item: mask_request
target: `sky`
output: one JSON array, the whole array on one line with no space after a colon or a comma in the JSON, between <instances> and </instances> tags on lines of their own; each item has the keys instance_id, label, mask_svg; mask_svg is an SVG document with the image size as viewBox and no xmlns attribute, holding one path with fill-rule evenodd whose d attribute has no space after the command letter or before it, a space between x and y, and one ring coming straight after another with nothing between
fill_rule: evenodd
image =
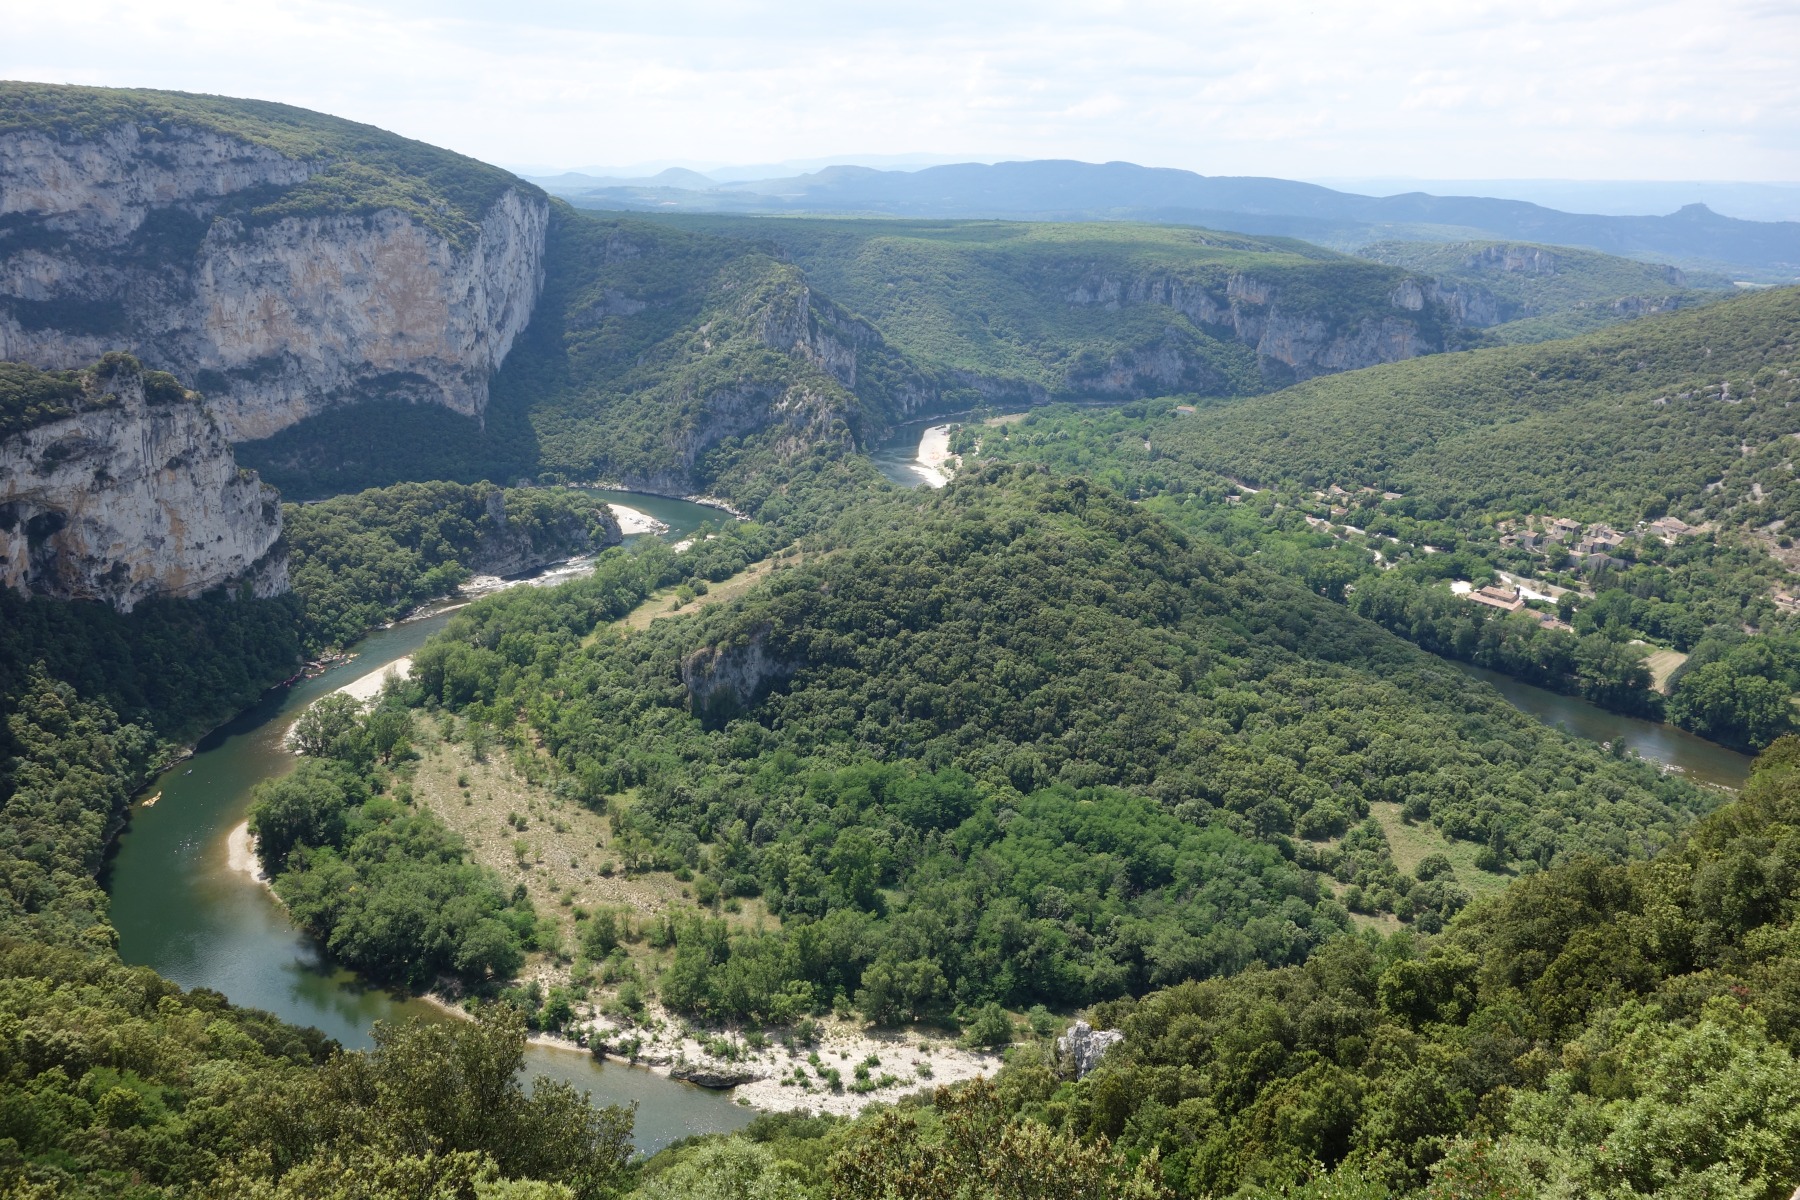
<instances>
[{"instance_id":1,"label":"sky","mask_svg":"<svg viewBox=\"0 0 1800 1200\"><path fill-rule=\"evenodd\" d=\"M1218 175L1800 181L1800 4L1790 0L1547 0L1315 3L1264 0L914 1L903 5L703 0L578 3L573 0L393 0L368 5L312 0L0 0L0 78L177 89L279 100L348 117L509 166L750 163L865 155L1124 160Z\"/></svg>"}]
</instances>

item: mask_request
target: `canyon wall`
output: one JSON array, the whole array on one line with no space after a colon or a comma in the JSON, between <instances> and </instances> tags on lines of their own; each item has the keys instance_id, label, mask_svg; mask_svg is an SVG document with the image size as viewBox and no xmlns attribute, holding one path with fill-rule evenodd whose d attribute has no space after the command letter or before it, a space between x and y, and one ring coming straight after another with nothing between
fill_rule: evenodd
<instances>
[{"instance_id":1,"label":"canyon wall","mask_svg":"<svg viewBox=\"0 0 1800 1200\"><path fill-rule=\"evenodd\" d=\"M548 201L530 185L503 186L477 215L462 215L400 175L385 181L364 168L322 154L300 159L219 130L130 118L80 135L27 130L0 135L0 358L56 369L80 366L121 348L205 393L225 435L234 442L261 438L336 404L383 396L433 403L479 419L487 404L488 380L529 320L542 283Z\"/></svg>"},{"instance_id":2,"label":"canyon wall","mask_svg":"<svg viewBox=\"0 0 1800 1200\"><path fill-rule=\"evenodd\" d=\"M193 597L223 585L246 582L255 596L272 596L287 589L286 559L280 545L282 519L278 494L236 463L225 434L199 398L167 375L146 372L129 356L114 354L82 377L79 396L52 418L0 438L0 585L55 598L102 600L125 612L149 596Z\"/></svg>"}]
</instances>

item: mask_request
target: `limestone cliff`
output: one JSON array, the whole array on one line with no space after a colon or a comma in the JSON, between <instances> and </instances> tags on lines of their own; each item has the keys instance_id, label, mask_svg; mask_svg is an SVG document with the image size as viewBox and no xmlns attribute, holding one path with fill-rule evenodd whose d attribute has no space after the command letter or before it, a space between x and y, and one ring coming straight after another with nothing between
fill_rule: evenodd
<instances>
[{"instance_id":1,"label":"limestone cliff","mask_svg":"<svg viewBox=\"0 0 1800 1200\"><path fill-rule=\"evenodd\" d=\"M105 600L124 612L151 595L191 597L232 582L246 581L258 596L286 591L286 559L279 546L282 524L278 496L252 473L239 469L223 433L199 398L162 373L146 373L131 357L114 354L91 371L69 377L58 405L8 423L0 448L0 585L58 598Z\"/></svg>"},{"instance_id":2,"label":"limestone cliff","mask_svg":"<svg viewBox=\"0 0 1800 1200\"><path fill-rule=\"evenodd\" d=\"M531 316L542 282L548 202L537 190L493 169L361 127L291 110L251 110L260 126L231 109L214 129L193 103L171 115L151 104L140 113L0 131L0 357L56 369L75 367L121 347L205 393L225 434L234 442L262 438L334 404L379 396L433 403L479 418L487 403L488 381ZM74 107L92 89L52 89L52 101ZM457 207L434 191L442 177L458 177ZM388 156L378 167L364 161L370 145Z\"/></svg>"},{"instance_id":3,"label":"limestone cliff","mask_svg":"<svg viewBox=\"0 0 1800 1200\"><path fill-rule=\"evenodd\" d=\"M1094 274L1069 289L1064 297L1070 305L1096 305L1115 308L1133 304L1160 304L1181 313L1198 327L1253 348L1266 380L1284 383L1418 356L1444 350L1444 327L1457 323L1439 296L1411 278L1400 281L1381 310L1349 315L1317 302L1303 284L1293 287L1246 272L1234 272L1220 285L1154 272L1136 277ZM1136 391L1127 381L1139 376L1163 386L1191 386L1189 377L1201 364L1166 340L1161 346L1137 351L1141 364L1123 356L1109 375L1103 372L1101 391Z\"/></svg>"},{"instance_id":4,"label":"limestone cliff","mask_svg":"<svg viewBox=\"0 0 1800 1200\"><path fill-rule=\"evenodd\" d=\"M771 630L764 624L726 645L701 647L684 657L680 665L681 680L688 693L690 709L694 714L715 723L722 723L752 706L777 684L790 678L801 664L772 652L767 644Z\"/></svg>"}]
</instances>

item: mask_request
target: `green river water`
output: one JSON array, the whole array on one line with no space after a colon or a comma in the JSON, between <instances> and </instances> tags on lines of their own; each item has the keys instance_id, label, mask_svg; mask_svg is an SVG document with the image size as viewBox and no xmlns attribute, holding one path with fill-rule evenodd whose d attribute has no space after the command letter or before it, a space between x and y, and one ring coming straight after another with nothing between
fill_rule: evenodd
<instances>
[{"instance_id":1,"label":"green river water","mask_svg":"<svg viewBox=\"0 0 1800 1200\"><path fill-rule=\"evenodd\" d=\"M183 986L213 988L235 1003L267 1010L297 1024L316 1026L348 1047L367 1047L373 1022L414 1016L445 1019L443 1013L416 999L394 996L327 962L314 940L297 929L263 885L227 865L226 837L246 816L250 789L259 781L291 771L294 761L280 741L301 710L315 699L413 651L448 621L450 612L441 611L373 633L355 648L356 657L312 679L276 691L198 744L195 755L152 783L145 794L161 796L153 807L137 807L105 876L124 961L149 966ZM739 1129L755 1115L726 1096L618 1063L603 1066L581 1051L532 1044L526 1057L530 1072L570 1081L601 1103L637 1103L636 1144L646 1154L686 1135ZM603 498L638 509L670 525L670 538L725 518L719 511L676 500L626 493L601 493Z\"/></svg>"},{"instance_id":2,"label":"green river water","mask_svg":"<svg viewBox=\"0 0 1800 1200\"><path fill-rule=\"evenodd\" d=\"M292 768L294 758L280 746L286 729L311 701L413 651L448 621L449 611L438 611L372 634L356 647L356 658L310 680L277 691L199 743L194 756L165 773L145 793L161 795L154 807L137 807L105 876L124 959L149 966L185 987L209 987L237 1003L267 1010L297 1024L316 1026L348 1047L367 1047L373 1022L415 1015L442 1020L444 1014L419 1000L390 994L327 962L314 941L294 927L264 886L227 865L226 837L246 816L250 788ZM639 1069L595 1063L585 1052L534 1045L527 1050L530 1072L570 1081L602 1103L637 1103L637 1147L647 1154L683 1136L742 1128L753 1114L727 1097ZM1462 668L1494 686L1515 706L1580 737L1625 743L1642 756L1679 768L1698 782L1739 787L1748 773L1749 758L1667 726L1626 717L1477 668ZM603 497L650 514L668 524L673 539L722 514L687 502L628 493L602 493ZM928 423L921 423L895 438L882 465L897 482L922 483L909 466L904 443Z\"/></svg>"}]
</instances>

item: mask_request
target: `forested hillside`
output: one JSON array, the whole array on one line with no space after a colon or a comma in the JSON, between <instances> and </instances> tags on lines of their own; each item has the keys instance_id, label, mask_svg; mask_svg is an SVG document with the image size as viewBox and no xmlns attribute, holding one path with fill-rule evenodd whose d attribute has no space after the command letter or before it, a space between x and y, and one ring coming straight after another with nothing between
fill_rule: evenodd
<instances>
[{"instance_id":1,"label":"forested hillside","mask_svg":"<svg viewBox=\"0 0 1800 1200\"><path fill-rule=\"evenodd\" d=\"M1734 293L1731 281L1725 276L1703 272L1688 273L1669 266L1570 247L1511 242L1380 242L1358 248L1357 255L1431 276L1458 293L1465 315L1485 328L1485 341L1522 344L1572 336L1645 315L1703 304Z\"/></svg>"},{"instance_id":2,"label":"forested hillside","mask_svg":"<svg viewBox=\"0 0 1800 1200\"><path fill-rule=\"evenodd\" d=\"M312 646L346 646L367 630L402 616L426 600L448 595L475 574L509 575L618 543L619 525L604 502L572 489L503 489L485 481L472 487L446 482L400 485L337 497L315 504L285 506L292 586L305 605L305 635Z\"/></svg>"},{"instance_id":3,"label":"forested hillside","mask_svg":"<svg viewBox=\"0 0 1800 1200\"><path fill-rule=\"evenodd\" d=\"M1428 285L1429 279L1403 269L1377 268L1300 241L1151 225L824 219L682 218L675 225L776 245L829 294L875 323L894 344L923 365L1024 382L1041 395L1143 394L1131 385L1137 376L1165 391L1219 395L1248 394L1286 381L1452 347L1458 338L1456 316L1435 302L1400 303L1395 297L1409 278Z\"/></svg>"},{"instance_id":4,"label":"forested hillside","mask_svg":"<svg viewBox=\"0 0 1800 1200\"><path fill-rule=\"evenodd\" d=\"M1043 1042L1016 1049L992 1087L961 1088L839 1129L771 1122L743 1137L669 1150L647 1165L650 1177L685 1181L693 1195L747 1170L828 1196L1014 1196L998 1179L1082 1179L1084 1195L1328 1200L1693 1197L1785 1200L1800 1172L1800 1017L1794 925L1800 844L1800 745L1789 739L1767 753L1745 794L1652 860L1623 866L1578 859L1520 881L1434 938L1366 935L1336 939L1303 965L1183 984L1094 1008L1094 1018L1124 1038L1082 1079Z\"/></svg>"},{"instance_id":5,"label":"forested hillside","mask_svg":"<svg viewBox=\"0 0 1800 1200\"><path fill-rule=\"evenodd\" d=\"M1002 470L876 510L819 564L780 570L753 597L625 637L605 624L616 586L604 575L548 593L502 595L471 607L415 658L416 697L487 724L515 747L541 741L567 791L614 810L627 869L692 869L712 899L761 895L781 929L727 937L697 921L681 928L664 998L696 1014L784 1019L840 996L883 1020L980 1002L1082 1004L1187 977L1297 960L1351 926L1336 893L1355 884L1349 903L1438 925L1468 900L1461 888L1416 886L1396 871L1370 804L1388 803L1456 838L1487 845L1494 872L1533 871L1579 851L1621 858L1650 852L1710 802L1687 784L1546 729L1466 679L1277 575L1250 567L1210 541L1189 539L1084 481Z\"/></svg>"},{"instance_id":6,"label":"forested hillside","mask_svg":"<svg viewBox=\"0 0 1800 1200\"><path fill-rule=\"evenodd\" d=\"M1785 515L1796 490L1784 443L1800 360L1800 290L1782 288L1628 324L1569 341L1439 356L1311 382L1266 397L1207 407L1161 439L1163 452L1258 486L1286 482L1395 490L1453 510L1511 510L1633 522L1646 515L1689 514L1760 524Z\"/></svg>"}]
</instances>

